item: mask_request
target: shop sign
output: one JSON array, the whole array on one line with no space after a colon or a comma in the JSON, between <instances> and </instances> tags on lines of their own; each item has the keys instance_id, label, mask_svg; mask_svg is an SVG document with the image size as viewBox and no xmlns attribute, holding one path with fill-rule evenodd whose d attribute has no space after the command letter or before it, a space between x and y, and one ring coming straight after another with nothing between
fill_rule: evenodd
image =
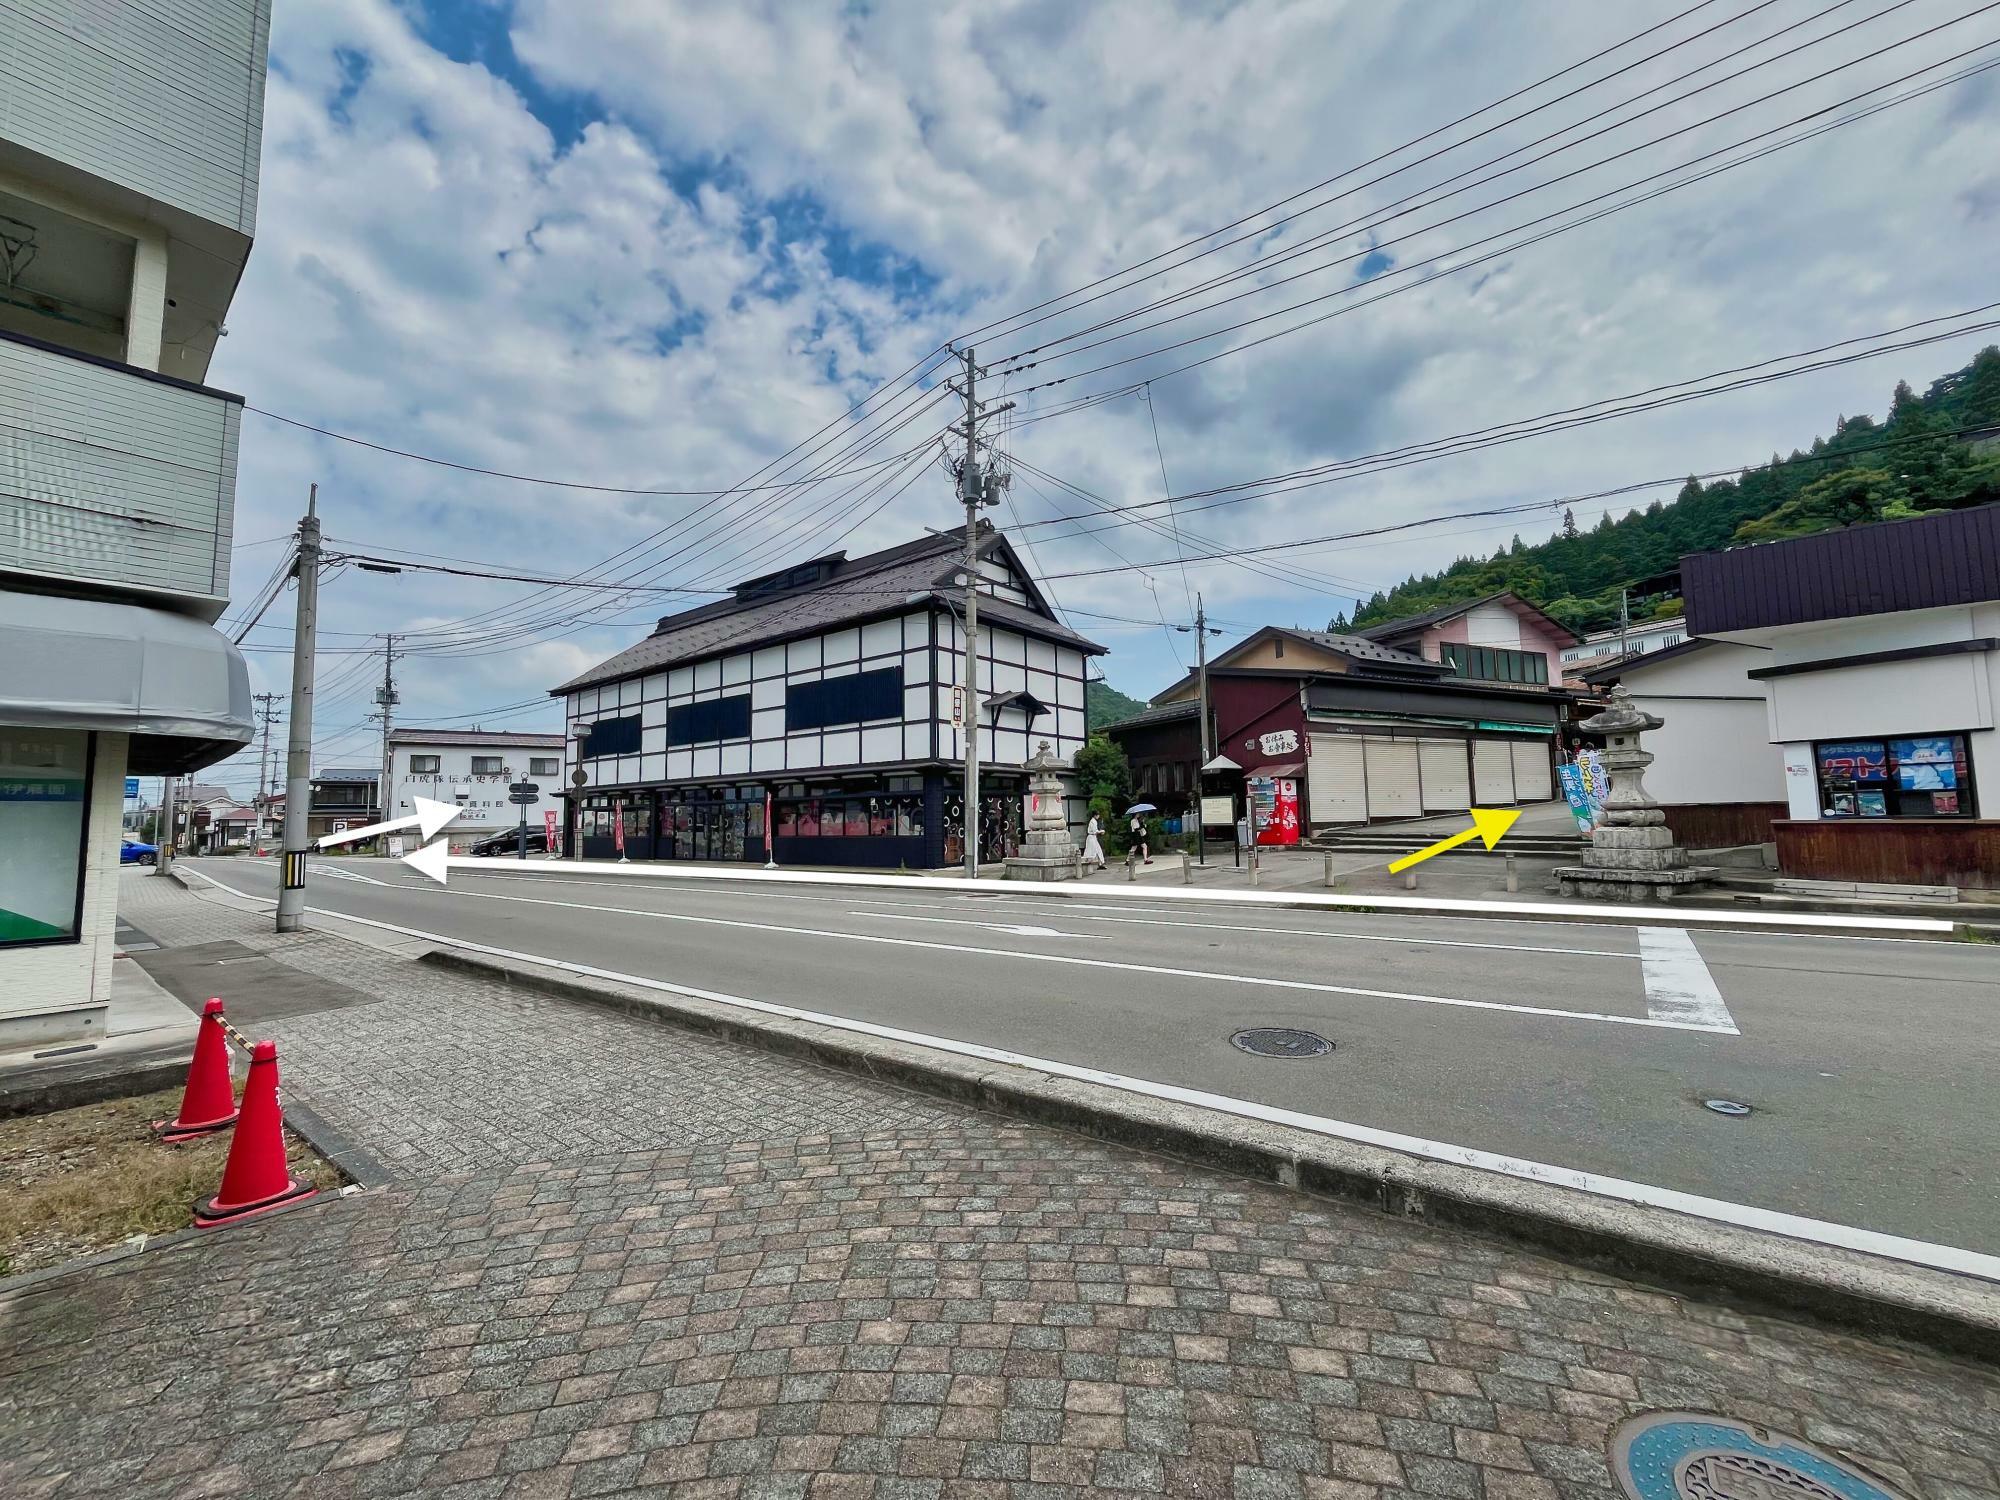
<instances>
[{"instance_id":1,"label":"shop sign","mask_svg":"<svg viewBox=\"0 0 2000 1500\"><path fill-rule=\"evenodd\" d=\"M1253 744L1246 742L1246 747L1261 750L1267 757L1297 753L1300 742L1298 732L1290 728L1262 734Z\"/></svg>"},{"instance_id":2,"label":"shop sign","mask_svg":"<svg viewBox=\"0 0 2000 1500\"><path fill-rule=\"evenodd\" d=\"M549 853L560 856L560 835L558 827L558 814L554 809L544 811L545 832Z\"/></svg>"},{"instance_id":3,"label":"shop sign","mask_svg":"<svg viewBox=\"0 0 2000 1500\"><path fill-rule=\"evenodd\" d=\"M1204 795L1201 800L1201 819L1204 827L1227 827L1235 821L1234 802L1230 795Z\"/></svg>"}]
</instances>

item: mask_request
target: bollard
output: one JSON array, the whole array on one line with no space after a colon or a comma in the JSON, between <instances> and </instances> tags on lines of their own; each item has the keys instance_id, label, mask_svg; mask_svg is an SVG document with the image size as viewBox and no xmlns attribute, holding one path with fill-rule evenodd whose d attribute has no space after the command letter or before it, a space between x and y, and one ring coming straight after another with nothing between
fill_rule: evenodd
<instances>
[{"instance_id":1,"label":"bollard","mask_svg":"<svg viewBox=\"0 0 2000 1500\"><path fill-rule=\"evenodd\" d=\"M1253 843L1250 847L1248 854L1248 862L1249 882L1252 887L1258 887L1261 883L1261 863L1257 847Z\"/></svg>"},{"instance_id":2,"label":"bollard","mask_svg":"<svg viewBox=\"0 0 2000 1500\"><path fill-rule=\"evenodd\" d=\"M1417 872L1413 869L1405 873L1404 889L1413 891L1418 889L1418 877Z\"/></svg>"},{"instance_id":3,"label":"bollard","mask_svg":"<svg viewBox=\"0 0 2000 1500\"><path fill-rule=\"evenodd\" d=\"M1192 860L1187 851L1182 850L1183 883L1192 885L1194 879Z\"/></svg>"},{"instance_id":4,"label":"bollard","mask_svg":"<svg viewBox=\"0 0 2000 1500\"><path fill-rule=\"evenodd\" d=\"M1135 882L1137 865L1136 850L1129 850L1125 860L1128 882Z\"/></svg>"},{"instance_id":5,"label":"bollard","mask_svg":"<svg viewBox=\"0 0 2000 1500\"><path fill-rule=\"evenodd\" d=\"M1334 885L1334 857L1330 851L1325 854L1324 861L1324 887L1331 889Z\"/></svg>"},{"instance_id":6,"label":"bollard","mask_svg":"<svg viewBox=\"0 0 2000 1500\"><path fill-rule=\"evenodd\" d=\"M1517 893L1519 888L1515 857L1511 852L1504 856L1506 889L1510 893Z\"/></svg>"}]
</instances>

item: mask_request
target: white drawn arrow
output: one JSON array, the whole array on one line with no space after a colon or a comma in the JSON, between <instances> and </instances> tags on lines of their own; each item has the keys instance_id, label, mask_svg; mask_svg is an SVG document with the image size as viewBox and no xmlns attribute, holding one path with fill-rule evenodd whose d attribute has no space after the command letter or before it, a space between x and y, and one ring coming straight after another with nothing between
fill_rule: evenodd
<instances>
[{"instance_id":1,"label":"white drawn arrow","mask_svg":"<svg viewBox=\"0 0 2000 1500\"><path fill-rule=\"evenodd\" d=\"M1096 939L1102 935L1068 933L1044 926L963 919L925 917L896 912L870 912L850 911L847 915L876 917L900 920L969 926L1027 937L1054 937Z\"/></svg>"},{"instance_id":2,"label":"white drawn arrow","mask_svg":"<svg viewBox=\"0 0 2000 1500\"><path fill-rule=\"evenodd\" d=\"M459 815L460 810L457 806L416 795L414 802L417 809L415 814L325 836L317 840L316 847L323 849L372 837L379 834L414 826L419 827L421 840L428 842L439 829Z\"/></svg>"},{"instance_id":3,"label":"white drawn arrow","mask_svg":"<svg viewBox=\"0 0 2000 1500\"><path fill-rule=\"evenodd\" d=\"M449 856L449 841L440 840L425 845L404 856L402 862L442 885L447 885L447 863Z\"/></svg>"}]
</instances>

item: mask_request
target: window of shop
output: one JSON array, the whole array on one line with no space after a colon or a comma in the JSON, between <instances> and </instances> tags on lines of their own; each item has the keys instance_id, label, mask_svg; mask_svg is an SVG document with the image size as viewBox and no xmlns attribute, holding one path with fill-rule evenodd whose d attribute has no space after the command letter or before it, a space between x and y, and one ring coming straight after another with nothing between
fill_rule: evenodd
<instances>
[{"instance_id":1,"label":"window of shop","mask_svg":"<svg viewBox=\"0 0 2000 1500\"><path fill-rule=\"evenodd\" d=\"M413 755L410 760L410 772L414 775L436 775L441 773L441 757L437 755Z\"/></svg>"},{"instance_id":2,"label":"window of shop","mask_svg":"<svg viewBox=\"0 0 2000 1500\"><path fill-rule=\"evenodd\" d=\"M81 730L0 728L0 946L76 940L79 930L91 746L90 736Z\"/></svg>"},{"instance_id":3,"label":"window of shop","mask_svg":"<svg viewBox=\"0 0 2000 1500\"><path fill-rule=\"evenodd\" d=\"M634 714L617 718L599 719L587 727L580 749L581 757L587 759L638 753L640 748L641 716Z\"/></svg>"},{"instance_id":4,"label":"window of shop","mask_svg":"<svg viewBox=\"0 0 2000 1500\"><path fill-rule=\"evenodd\" d=\"M560 761L553 757L533 757L529 763L529 775L553 777L560 775Z\"/></svg>"},{"instance_id":5,"label":"window of shop","mask_svg":"<svg viewBox=\"0 0 2000 1500\"><path fill-rule=\"evenodd\" d=\"M776 803L774 811L774 830L776 837L829 839L863 837L923 838L925 828L922 794L880 794L859 796L826 796Z\"/></svg>"},{"instance_id":6,"label":"window of shop","mask_svg":"<svg viewBox=\"0 0 2000 1500\"><path fill-rule=\"evenodd\" d=\"M1977 813L1967 740L1964 734L1948 733L1882 739L1823 742L1814 746L1821 811L1823 817L1900 818L1976 817Z\"/></svg>"},{"instance_id":7,"label":"window of shop","mask_svg":"<svg viewBox=\"0 0 2000 1500\"><path fill-rule=\"evenodd\" d=\"M1440 645L1441 659L1453 668L1453 675L1473 679L1528 684L1546 684L1548 680L1547 657L1543 653L1445 642Z\"/></svg>"},{"instance_id":8,"label":"window of shop","mask_svg":"<svg viewBox=\"0 0 2000 1500\"><path fill-rule=\"evenodd\" d=\"M477 775L496 775L502 773L502 756L472 756L471 761L471 773Z\"/></svg>"}]
</instances>

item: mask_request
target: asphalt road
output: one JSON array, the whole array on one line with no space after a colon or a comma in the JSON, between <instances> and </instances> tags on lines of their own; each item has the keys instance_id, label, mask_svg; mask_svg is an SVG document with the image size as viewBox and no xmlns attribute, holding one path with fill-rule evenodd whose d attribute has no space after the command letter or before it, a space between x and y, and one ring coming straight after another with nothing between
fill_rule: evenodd
<instances>
[{"instance_id":1,"label":"asphalt road","mask_svg":"<svg viewBox=\"0 0 2000 1500\"><path fill-rule=\"evenodd\" d=\"M1986 1253L2000 1252L2000 1108L2000 952L1959 943L1643 929L1520 920L1390 916L1062 896L1006 884L904 889L742 885L554 874L543 864L452 872L446 889L391 861L316 858L309 868L309 905L532 954L982 1044L1452 1144ZM1334 1052L1308 1060L1252 1057L1229 1040L1244 1027L1301 1027L1333 1040ZM276 861L194 860L198 871L247 895L275 896ZM1714 1097L1750 1103L1749 1117L1725 1117L1702 1106Z\"/></svg>"}]
</instances>

